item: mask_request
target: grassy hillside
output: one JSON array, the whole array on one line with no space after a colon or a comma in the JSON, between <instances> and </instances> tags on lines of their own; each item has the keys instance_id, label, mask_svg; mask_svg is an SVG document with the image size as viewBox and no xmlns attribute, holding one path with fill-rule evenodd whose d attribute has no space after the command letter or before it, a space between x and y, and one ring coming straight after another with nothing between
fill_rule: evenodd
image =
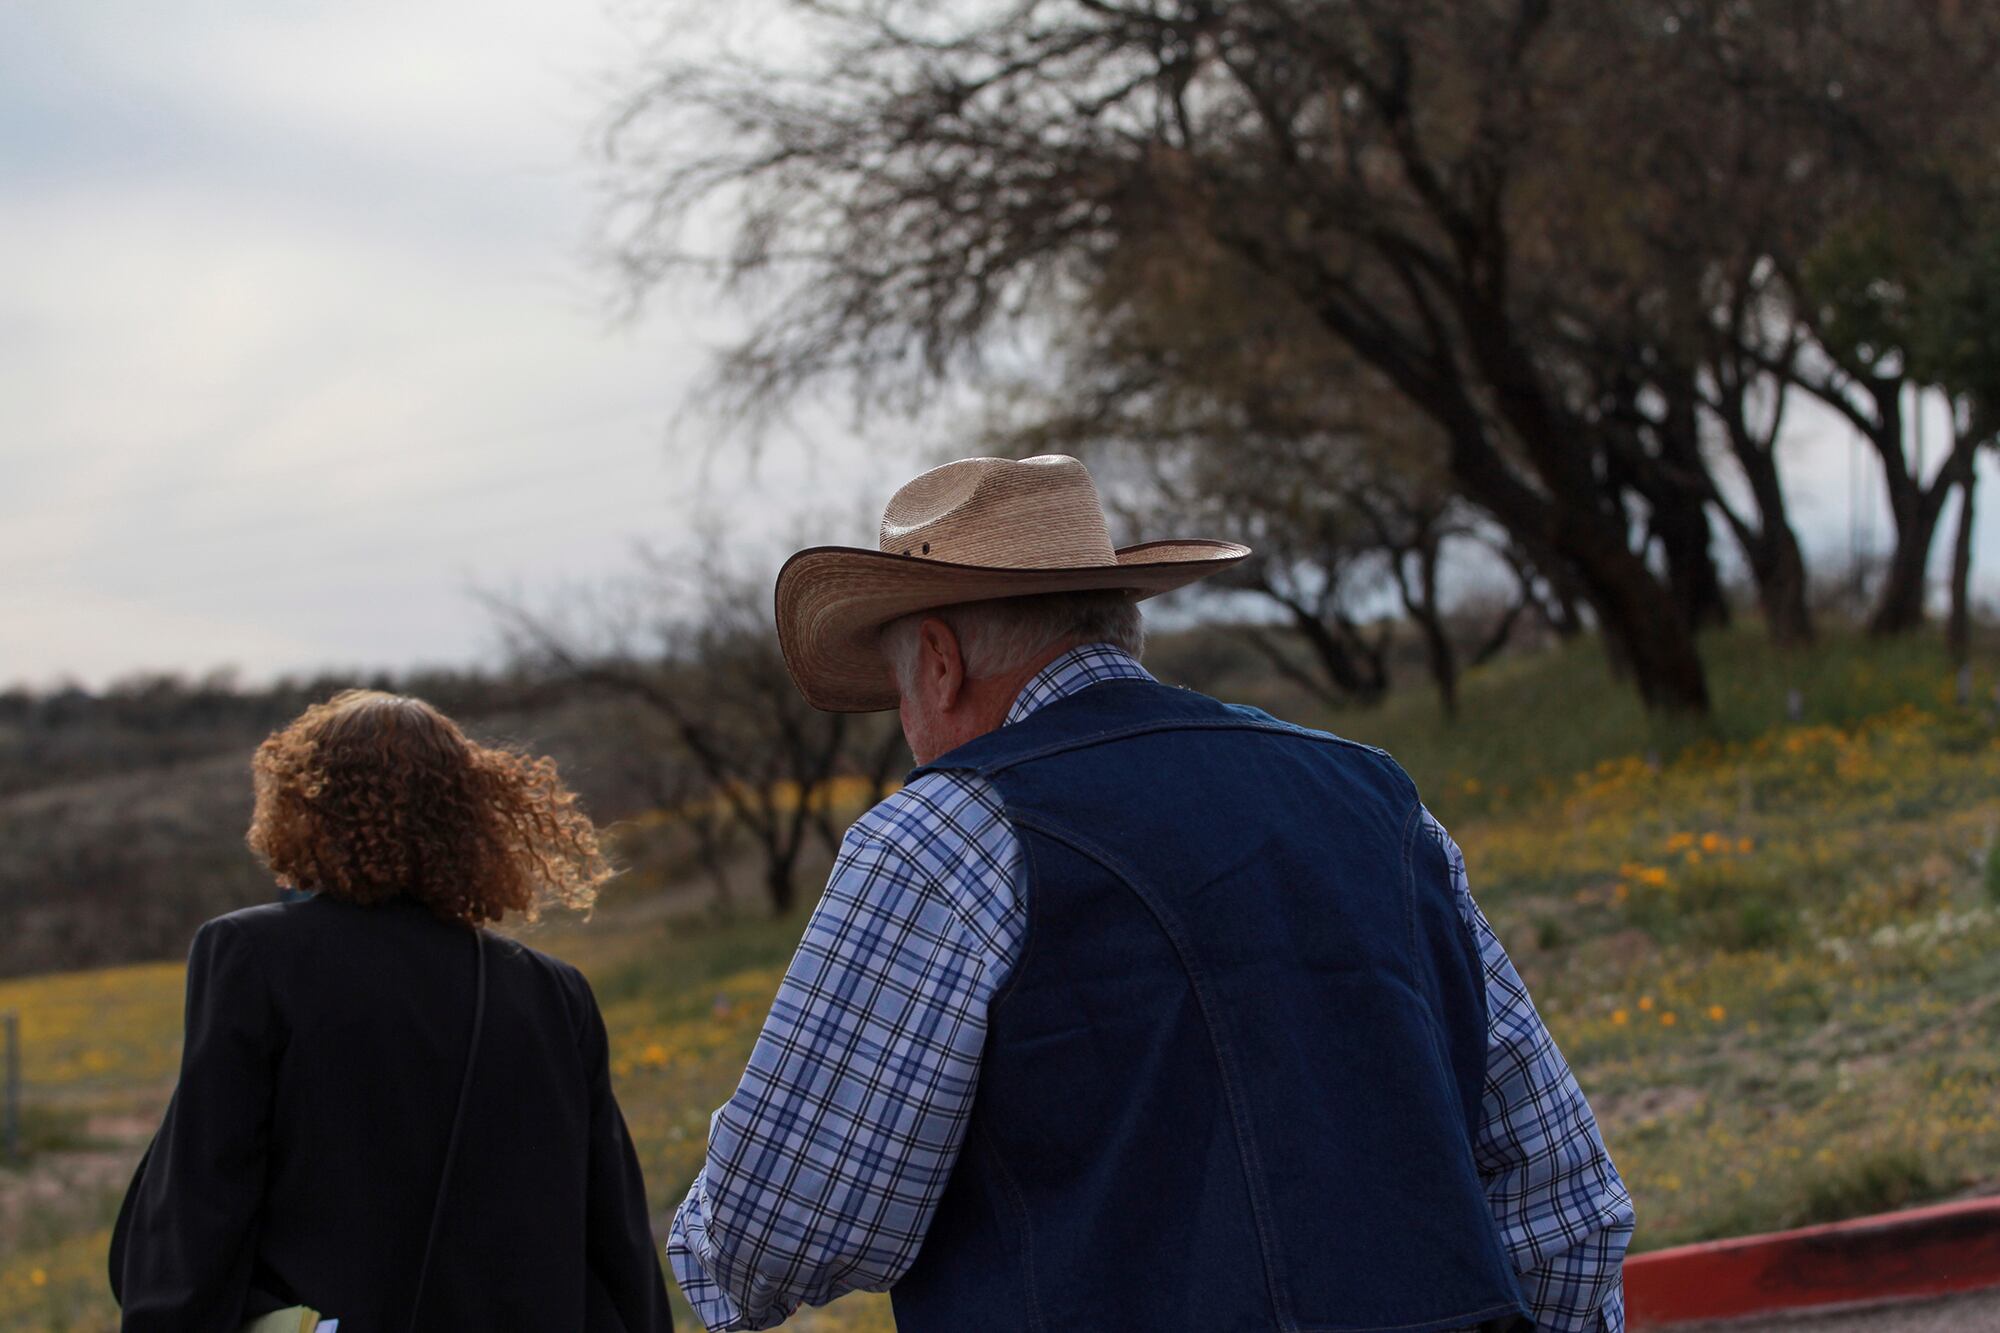
<instances>
[{"instance_id":1,"label":"grassy hillside","mask_svg":"<svg viewBox=\"0 0 2000 1333\"><path fill-rule=\"evenodd\" d=\"M2000 1184L2000 736L1983 672L1972 708L1956 705L1949 668L1928 645L1839 644L1785 660L1745 633L1711 641L1718 717L1705 729L1649 722L1586 649L1499 664L1468 681L1463 722L1446 728L1417 694L1380 711L1319 720L1397 752L1465 849L1475 886L1590 1094L1639 1205L1641 1248L1848 1215ZM117 1193L169 1089L179 1025L179 969L153 966L0 983L0 1008L20 1009L28 1034L35 1156L0 1176L0 1326L36 1330L113 1328L101 1260ZM614 897L590 924L544 928L534 942L576 960L592 976L612 1030L617 1081L662 1222L699 1162L708 1113L731 1090L802 920L703 924ZM883 1299L855 1296L799 1322L806 1329L888 1328ZM1786 720L1786 691L1803 693L1803 718Z\"/></svg>"},{"instance_id":2,"label":"grassy hillside","mask_svg":"<svg viewBox=\"0 0 2000 1333\"><path fill-rule=\"evenodd\" d=\"M209 706L233 711L226 725L205 726L158 702L118 726L120 709L137 710L145 701L116 696L89 701L83 717L30 734L7 718L10 695L0 694L0 921L0 977L176 957L201 920L268 897L268 875L245 853L243 841L252 806L250 755L269 727L291 719L308 697L329 697L333 682L275 688L266 694L213 695ZM507 682L468 677L441 683L440 706L469 705L459 719L482 741L523 740L560 761L566 779L601 818L630 816L656 803L673 761L657 719L621 699L552 697L531 708L499 708ZM54 702L41 710L61 716Z\"/></svg>"}]
</instances>

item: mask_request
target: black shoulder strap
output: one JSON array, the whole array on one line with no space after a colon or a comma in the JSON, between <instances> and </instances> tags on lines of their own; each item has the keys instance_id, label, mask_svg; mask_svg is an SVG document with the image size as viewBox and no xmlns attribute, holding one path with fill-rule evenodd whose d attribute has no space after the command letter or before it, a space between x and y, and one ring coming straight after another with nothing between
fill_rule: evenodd
<instances>
[{"instance_id":1,"label":"black shoulder strap","mask_svg":"<svg viewBox=\"0 0 2000 1333\"><path fill-rule=\"evenodd\" d=\"M462 1123L481 1037L486 1003L486 951L484 945L484 932L476 926L472 929L476 962L476 990L472 1030L457 1105L453 1118L412 1306L411 1333L418 1333L427 1277L440 1230L450 1180L459 1142Z\"/></svg>"}]
</instances>

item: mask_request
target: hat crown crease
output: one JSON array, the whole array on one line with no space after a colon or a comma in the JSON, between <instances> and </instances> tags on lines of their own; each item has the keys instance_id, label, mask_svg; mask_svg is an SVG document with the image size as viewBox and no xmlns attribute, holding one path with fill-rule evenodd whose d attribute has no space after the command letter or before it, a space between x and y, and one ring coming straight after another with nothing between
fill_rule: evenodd
<instances>
[{"instance_id":1,"label":"hat crown crease","mask_svg":"<svg viewBox=\"0 0 2000 1333\"><path fill-rule=\"evenodd\" d=\"M1059 455L1026 460L966 459L935 468L902 487L891 499L881 519L879 546L886 553L961 564L1020 569L1112 566L1118 563L1102 507L1088 472L1075 460Z\"/></svg>"}]
</instances>

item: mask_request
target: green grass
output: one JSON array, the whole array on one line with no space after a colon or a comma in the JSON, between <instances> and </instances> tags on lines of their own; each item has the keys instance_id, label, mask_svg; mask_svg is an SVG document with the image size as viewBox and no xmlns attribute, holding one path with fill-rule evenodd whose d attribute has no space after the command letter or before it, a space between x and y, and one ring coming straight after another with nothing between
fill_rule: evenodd
<instances>
[{"instance_id":1,"label":"green grass","mask_svg":"<svg viewBox=\"0 0 2000 1333\"><path fill-rule=\"evenodd\" d=\"M84 1130L85 1117L73 1108L29 1101L21 1106L18 1134L18 1150L11 1159L0 1157L9 1165L20 1166L40 1154L81 1150L92 1144Z\"/></svg>"},{"instance_id":2,"label":"green grass","mask_svg":"<svg viewBox=\"0 0 2000 1333\"><path fill-rule=\"evenodd\" d=\"M1933 644L1834 640L1808 654L1780 657L1747 630L1708 639L1717 715L1704 725L1648 719L1588 645L1493 665L1466 680L1463 720L1447 726L1421 689L1374 710L1301 717L1394 751L1464 847L1477 892L1589 1094L1640 1211L1639 1248L1820 1221L1935 1199L2000 1179L2000 730L1986 704L1992 663L1982 661L1976 707L1954 705L1949 664ZM667 919L614 896L592 923L549 923L529 940L578 962L592 979L613 1037L614 1075L662 1227L701 1160L709 1112L730 1094L805 918ZM47 1162L108 1152L75 1116L157 1116L178 1035L178 998L163 969L123 971L0 986L0 1005L46 1016L30 1073L38 1103L66 1109L41 1157ZM113 1327L100 1276L106 1200L79 1186L79 1202L0 1239L0 1326L33 1330ZM856 1296L800 1318L807 1329L888 1329L884 1299ZM1803 691L1803 719L1787 720L1785 694ZM124 1141L122 1169L141 1145Z\"/></svg>"},{"instance_id":3,"label":"green grass","mask_svg":"<svg viewBox=\"0 0 2000 1333\"><path fill-rule=\"evenodd\" d=\"M1894 1210L1935 1194L1939 1188L1921 1154L1906 1148L1879 1150L1839 1164L1807 1182L1797 1209L1801 1223L1824 1222Z\"/></svg>"},{"instance_id":4,"label":"green grass","mask_svg":"<svg viewBox=\"0 0 2000 1333\"><path fill-rule=\"evenodd\" d=\"M1799 692L1801 725L1848 726L1908 702L1940 707L1951 698L1953 669L1941 644L1929 635L1884 643L1849 634L1830 635L1810 651L1779 652L1755 628L1743 627L1706 635L1701 645L1714 703L1711 717L1697 720L1648 714L1629 685L1613 678L1595 641L1578 641L1539 655L1503 658L1465 679L1459 720L1445 720L1431 691L1416 683L1372 709L1314 710L1290 699L1294 712L1349 737L1387 748L1412 775L1433 805L1457 811L1484 811L1547 798L1552 788L1608 759L1637 755L1668 762L1696 745L1746 741L1789 725L1788 694ZM1989 700L1994 674L1986 663L1973 697Z\"/></svg>"}]
</instances>

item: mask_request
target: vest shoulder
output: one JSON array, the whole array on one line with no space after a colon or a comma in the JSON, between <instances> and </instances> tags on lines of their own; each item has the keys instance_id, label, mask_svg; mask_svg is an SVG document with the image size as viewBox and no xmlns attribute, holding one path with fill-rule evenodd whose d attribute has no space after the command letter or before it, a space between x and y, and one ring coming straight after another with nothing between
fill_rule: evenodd
<instances>
[{"instance_id":1,"label":"vest shoulder","mask_svg":"<svg viewBox=\"0 0 2000 1333\"><path fill-rule=\"evenodd\" d=\"M915 771L915 777L948 774L986 774L1087 746L1114 741L1129 736L1161 731L1246 730L1337 748L1368 759L1400 783L1415 786L1386 750L1333 733L1288 721L1255 706L1221 701L1193 690L1149 680L1118 680L1095 685L1045 706L1027 718L982 736Z\"/></svg>"},{"instance_id":2,"label":"vest shoulder","mask_svg":"<svg viewBox=\"0 0 2000 1333\"><path fill-rule=\"evenodd\" d=\"M1225 713L1241 719L1246 723L1274 730L1292 733L1304 738L1325 742L1365 752L1394 763L1393 757L1382 748L1323 729L1311 727L1283 719L1253 705L1212 701Z\"/></svg>"}]
</instances>

